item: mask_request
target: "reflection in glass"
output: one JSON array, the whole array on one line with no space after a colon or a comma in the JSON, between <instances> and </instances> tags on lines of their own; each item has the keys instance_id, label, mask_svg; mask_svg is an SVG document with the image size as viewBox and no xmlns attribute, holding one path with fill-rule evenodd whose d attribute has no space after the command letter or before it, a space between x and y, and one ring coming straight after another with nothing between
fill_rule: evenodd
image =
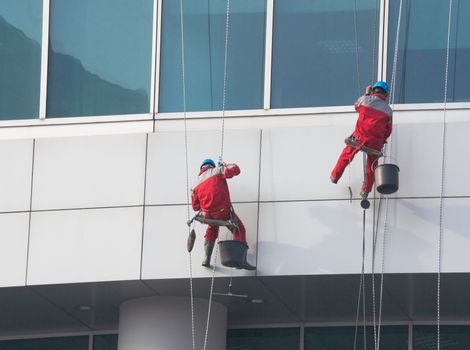
<instances>
[{"instance_id":1,"label":"reflection in glass","mask_svg":"<svg viewBox=\"0 0 470 350\"><path fill-rule=\"evenodd\" d=\"M81 336L79 337L71 337L53 338L31 339L16 340L0 341L0 350L88 350L88 336Z\"/></svg>"},{"instance_id":2,"label":"reflection in glass","mask_svg":"<svg viewBox=\"0 0 470 350\"><path fill-rule=\"evenodd\" d=\"M438 0L403 0L398 56L396 67L396 84L394 97L395 103L427 103L442 102L444 98L444 90L448 21L449 2ZM470 90L467 85L470 80L470 18L470 1L464 0L453 0L450 46L448 88L447 102L455 102L470 101ZM390 4L389 35L388 50L388 75L391 82L400 0L392 0Z\"/></svg>"},{"instance_id":3,"label":"reflection in glass","mask_svg":"<svg viewBox=\"0 0 470 350\"><path fill-rule=\"evenodd\" d=\"M470 349L470 326L440 326L440 347L446 350L463 350ZM432 326L414 326L413 331L413 350L420 350L437 349L437 325Z\"/></svg>"},{"instance_id":4,"label":"reflection in glass","mask_svg":"<svg viewBox=\"0 0 470 350\"><path fill-rule=\"evenodd\" d=\"M305 350L327 350L331 349L340 350L349 350L354 348L355 331L355 327L314 327L310 328L305 328ZM408 326L382 326L380 332L380 349L387 350L408 350ZM367 349L374 349L374 336L373 327L366 327L366 341ZM359 327L357 331L357 339L356 348L360 349L364 349L364 344L363 327Z\"/></svg>"},{"instance_id":5,"label":"reflection in glass","mask_svg":"<svg viewBox=\"0 0 470 350\"><path fill-rule=\"evenodd\" d=\"M118 335L116 334L111 334L107 335L97 335L93 336L93 350L117 350L118 348Z\"/></svg>"},{"instance_id":6,"label":"reflection in glass","mask_svg":"<svg viewBox=\"0 0 470 350\"><path fill-rule=\"evenodd\" d=\"M187 111L201 111L222 110L224 65L226 1L210 0L184 0L184 29L186 97ZM226 102L225 109L254 109L262 107L264 77L265 0L241 0L231 2L229 26ZM174 112L183 111L181 48L180 13L179 1L164 0L162 18L162 42L159 108L159 112Z\"/></svg>"},{"instance_id":7,"label":"reflection in glass","mask_svg":"<svg viewBox=\"0 0 470 350\"><path fill-rule=\"evenodd\" d=\"M300 332L299 328L269 328L265 329L238 329L228 330L227 337L227 350L246 350L263 349L276 350L299 349L300 343Z\"/></svg>"},{"instance_id":8,"label":"reflection in glass","mask_svg":"<svg viewBox=\"0 0 470 350\"><path fill-rule=\"evenodd\" d=\"M40 76L41 58L42 4L42 0L0 0L0 119L30 119L39 117Z\"/></svg>"},{"instance_id":9,"label":"reflection in glass","mask_svg":"<svg viewBox=\"0 0 470 350\"><path fill-rule=\"evenodd\" d=\"M377 68L378 13L377 0L357 1L357 23L359 67L357 67L354 16L354 2L350 0L276 0L274 6L273 51L272 68L272 91L271 104L272 108L282 108L341 105L352 105L367 86L375 80Z\"/></svg>"},{"instance_id":10,"label":"reflection in glass","mask_svg":"<svg viewBox=\"0 0 470 350\"><path fill-rule=\"evenodd\" d=\"M51 0L47 113L47 117L86 116L148 113L150 109L149 104L151 68L153 0Z\"/></svg>"}]
</instances>

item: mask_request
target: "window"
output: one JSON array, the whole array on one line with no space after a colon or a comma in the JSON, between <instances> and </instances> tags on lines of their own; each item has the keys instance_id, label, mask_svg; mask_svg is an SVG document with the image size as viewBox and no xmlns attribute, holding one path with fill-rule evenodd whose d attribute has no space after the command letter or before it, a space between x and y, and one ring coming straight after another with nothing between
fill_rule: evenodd
<instances>
[{"instance_id":1,"label":"window","mask_svg":"<svg viewBox=\"0 0 470 350\"><path fill-rule=\"evenodd\" d=\"M282 108L343 105L352 105L363 92L366 86L375 80L377 68L377 44L379 27L377 1L373 0L357 1L357 12L354 11L354 2L350 0L276 0L274 6L271 108ZM359 58L357 67L354 16L356 12L357 22L357 49Z\"/></svg>"},{"instance_id":2,"label":"window","mask_svg":"<svg viewBox=\"0 0 470 350\"><path fill-rule=\"evenodd\" d=\"M265 349L274 350L299 349L300 345L300 332L299 328L270 328L266 329L244 329L228 330L227 339L227 350L252 350Z\"/></svg>"},{"instance_id":3,"label":"window","mask_svg":"<svg viewBox=\"0 0 470 350\"><path fill-rule=\"evenodd\" d=\"M395 103L425 103L442 102L444 98L444 90L449 2L440 0L403 0L398 56L396 67L396 84L394 97ZM454 0L452 9L448 85L448 102L455 102L470 101L470 90L467 85L470 80L470 28L470 2L465 0ZM394 57L394 52L397 30L400 0L391 0L390 9L387 70L389 79L391 81Z\"/></svg>"},{"instance_id":4,"label":"window","mask_svg":"<svg viewBox=\"0 0 470 350\"><path fill-rule=\"evenodd\" d=\"M151 75L153 0L50 0L50 38L48 76L47 117L66 117L149 113L150 109L149 97L150 93Z\"/></svg>"},{"instance_id":5,"label":"window","mask_svg":"<svg viewBox=\"0 0 470 350\"><path fill-rule=\"evenodd\" d=\"M447 350L461 350L470 348L470 326L440 326L440 345ZM437 348L437 325L432 326L415 326L413 330L413 350L425 350Z\"/></svg>"},{"instance_id":6,"label":"window","mask_svg":"<svg viewBox=\"0 0 470 350\"><path fill-rule=\"evenodd\" d=\"M97 335L93 336L93 350L117 350L118 348L118 335L116 334L112 334L108 335Z\"/></svg>"},{"instance_id":7,"label":"window","mask_svg":"<svg viewBox=\"0 0 470 350\"><path fill-rule=\"evenodd\" d=\"M203 0L184 0L184 41L185 61L186 107L187 111L203 111L222 110L224 75L226 1ZM265 0L238 0L230 3L229 28L227 63L226 98L225 109L253 109L262 108L264 80L265 13ZM162 18L162 38L159 103L159 112L183 112L180 12L179 1L164 0Z\"/></svg>"},{"instance_id":8,"label":"window","mask_svg":"<svg viewBox=\"0 0 470 350\"><path fill-rule=\"evenodd\" d=\"M0 111L0 119L30 119L39 117L39 109L41 58L42 5L42 0L1 0L0 5Z\"/></svg>"},{"instance_id":9,"label":"window","mask_svg":"<svg viewBox=\"0 0 470 350\"><path fill-rule=\"evenodd\" d=\"M314 327L305 329L305 350L327 350L331 349L340 350L349 350L354 347L355 327ZM380 336L380 349L387 350L408 350L408 326L382 326ZM366 340L367 348L374 349L374 338L373 327L366 327ZM364 348L363 327L358 327L357 332L356 348L360 349Z\"/></svg>"},{"instance_id":10,"label":"window","mask_svg":"<svg viewBox=\"0 0 470 350\"><path fill-rule=\"evenodd\" d=\"M32 339L16 340L0 341L0 350L69 350L88 350L88 336L83 336L79 337L70 337L54 338Z\"/></svg>"}]
</instances>

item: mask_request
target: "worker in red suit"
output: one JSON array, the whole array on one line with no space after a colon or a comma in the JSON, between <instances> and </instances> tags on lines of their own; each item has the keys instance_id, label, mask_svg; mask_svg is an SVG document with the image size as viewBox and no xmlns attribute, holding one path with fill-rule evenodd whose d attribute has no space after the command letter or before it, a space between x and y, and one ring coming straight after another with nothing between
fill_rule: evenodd
<instances>
[{"instance_id":1,"label":"worker in red suit","mask_svg":"<svg viewBox=\"0 0 470 350\"><path fill-rule=\"evenodd\" d=\"M201 165L196 184L192 189L192 206L195 211L201 210L202 217L207 219L230 220L237 226L228 226L235 239L246 244L246 231L242 222L235 213L232 206L228 185L226 180L240 174L240 168L235 164L220 163L217 168L213 160L209 159L205 159ZM203 266L210 267L210 261L215 242L218 236L219 226L213 225L208 225L205 236L205 258L202 263ZM256 269L245 261L242 268L250 270Z\"/></svg>"},{"instance_id":2,"label":"worker in red suit","mask_svg":"<svg viewBox=\"0 0 470 350\"><path fill-rule=\"evenodd\" d=\"M390 135L392 131L392 111L389 105L386 101L389 89L388 84L383 81L378 81L372 86L367 86L365 94L358 99L355 105L355 109L359 114L356 124L355 130L350 137L350 141L359 145L355 147L347 145L343 150L330 177L331 181L336 184L341 177L346 167L352 160L357 152L364 146L375 150L380 151ZM361 198L366 199L368 194L372 189L374 181L374 171L373 167L377 157L368 152L366 166L366 177L361 190Z\"/></svg>"}]
</instances>

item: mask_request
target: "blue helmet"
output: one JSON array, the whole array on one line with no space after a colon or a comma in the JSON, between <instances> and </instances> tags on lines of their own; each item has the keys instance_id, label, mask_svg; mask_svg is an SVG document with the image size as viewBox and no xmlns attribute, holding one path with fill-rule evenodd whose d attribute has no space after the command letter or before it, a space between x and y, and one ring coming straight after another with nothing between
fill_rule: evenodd
<instances>
[{"instance_id":1,"label":"blue helmet","mask_svg":"<svg viewBox=\"0 0 470 350\"><path fill-rule=\"evenodd\" d=\"M211 159L207 159L203 160L201 165L200 168L201 168L206 165L212 165L210 166L215 167L215 164L213 160Z\"/></svg>"},{"instance_id":2,"label":"blue helmet","mask_svg":"<svg viewBox=\"0 0 470 350\"><path fill-rule=\"evenodd\" d=\"M377 87L382 89L384 90L387 95L389 91L389 87L388 84L384 81L378 81L372 86L372 90Z\"/></svg>"}]
</instances>

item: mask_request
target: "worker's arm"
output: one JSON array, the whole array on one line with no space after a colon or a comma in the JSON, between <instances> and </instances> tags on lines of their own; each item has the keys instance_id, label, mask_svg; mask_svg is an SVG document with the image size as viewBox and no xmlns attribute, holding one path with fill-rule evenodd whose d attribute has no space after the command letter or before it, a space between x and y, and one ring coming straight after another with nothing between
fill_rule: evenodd
<instances>
[{"instance_id":1,"label":"worker's arm","mask_svg":"<svg viewBox=\"0 0 470 350\"><path fill-rule=\"evenodd\" d=\"M227 179L240 174L240 168L235 164L231 164L221 163L221 165L224 169L224 175Z\"/></svg>"},{"instance_id":2,"label":"worker's arm","mask_svg":"<svg viewBox=\"0 0 470 350\"><path fill-rule=\"evenodd\" d=\"M193 191L191 191L192 195L191 197L192 201L192 207L194 211L199 211L201 209L200 204L199 198L198 198L197 194Z\"/></svg>"}]
</instances>

